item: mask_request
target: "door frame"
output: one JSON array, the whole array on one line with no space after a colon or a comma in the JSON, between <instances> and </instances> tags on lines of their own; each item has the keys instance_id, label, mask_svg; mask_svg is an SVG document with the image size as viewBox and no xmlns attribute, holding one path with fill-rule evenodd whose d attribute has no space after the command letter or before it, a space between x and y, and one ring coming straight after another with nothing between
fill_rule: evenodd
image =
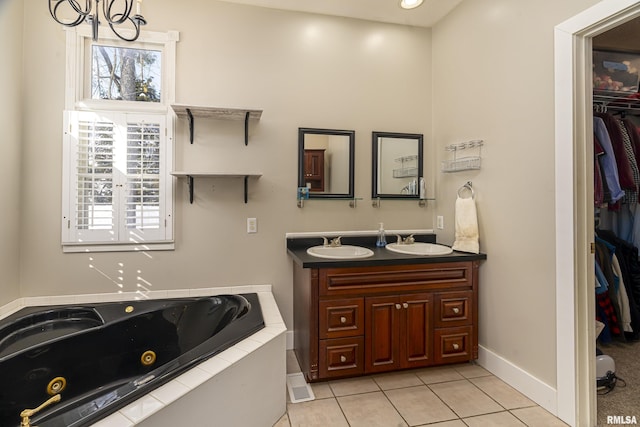
<instances>
[{"instance_id":1,"label":"door frame","mask_svg":"<svg viewBox=\"0 0 640 427\"><path fill-rule=\"evenodd\" d=\"M594 238L593 178L592 67L592 38L640 15L640 2L636 0L604 0L555 27L555 158L556 262L556 352L557 416L572 426L596 426L597 408L595 370L595 326L594 257L590 248Z\"/></svg>"}]
</instances>

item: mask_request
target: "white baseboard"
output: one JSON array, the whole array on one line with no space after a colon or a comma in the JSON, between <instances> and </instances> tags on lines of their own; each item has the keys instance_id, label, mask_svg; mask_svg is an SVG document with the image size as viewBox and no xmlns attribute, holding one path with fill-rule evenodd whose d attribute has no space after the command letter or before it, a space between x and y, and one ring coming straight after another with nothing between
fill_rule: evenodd
<instances>
[{"instance_id":1,"label":"white baseboard","mask_svg":"<svg viewBox=\"0 0 640 427\"><path fill-rule=\"evenodd\" d=\"M532 400L555 416L558 414L557 401L557 390L523 370L509 361L484 347L479 346L479 353L478 364Z\"/></svg>"}]
</instances>

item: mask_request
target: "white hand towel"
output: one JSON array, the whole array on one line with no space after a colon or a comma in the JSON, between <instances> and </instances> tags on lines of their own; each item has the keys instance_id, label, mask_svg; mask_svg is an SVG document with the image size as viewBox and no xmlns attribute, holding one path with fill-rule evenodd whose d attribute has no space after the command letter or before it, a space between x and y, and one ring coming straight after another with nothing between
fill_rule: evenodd
<instances>
[{"instance_id":1,"label":"white hand towel","mask_svg":"<svg viewBox=\"0 0 640 427\"><path fill-rule=\"evenodd\" d=\"M472 253L479 253L479 238L477 218L477 213L474 199L472 197L466 198L457 197L455 208L455 240L452 247L454 250Z\"/></svg>"}]
</instances>

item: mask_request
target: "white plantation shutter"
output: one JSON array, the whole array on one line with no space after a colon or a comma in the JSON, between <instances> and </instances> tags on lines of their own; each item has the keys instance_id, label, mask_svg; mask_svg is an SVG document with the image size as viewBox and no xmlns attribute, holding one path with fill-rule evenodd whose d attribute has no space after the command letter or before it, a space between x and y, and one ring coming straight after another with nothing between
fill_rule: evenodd
<instances>
[{"instance_id":1,"label":"white plantation shutter","mask_svg":"<svg viewBox=\"0 0 640 427\"><path fill-rule=\"evenodd\" d=\"M127 119L126 164L126 183L123 202L124 210L124 223L127 240L134 242L162 239L162 235L164 216L164 207L161 197L164 191L165 182L162 178L161 172L164 168L164 158L161 154L162 142L164 134L164 118L151 120L139 115L129 115Z\"/></svg>"},{"instance_id":2,"label":"white plantation shutter","mask_svg":"<svg viewBox=\"0 0 640 427\"><path fill-rule=\"evenodd\" d=\"M168 180L167 157L166 116L158 114L144 114L70 111L65 113L65 147L64 166L63 229L62 234L63 244L74 245L118 244L133 245L170 241L172 237L170 222L171 208Z\"/></svg>"},{"instance_id":3,"label":"white plantation shutter","mask_svg":"<svg viewBox=\"0 0 640 427\"><path fill-rule=\"evenodd\" d=\"M69 181L65 188L69 193L67 211L63 213L67 220L67 233L66 240L63 232L63 241L80 243L99 242L116 242L116 223L117 212L113 211L118 207L113 202L113 196L116 183L114 181L114 169L116 160L115 145L117 128L112 118L100 116L94 113L69 112L66 140L69 157L64 175Z\"/></svg>"}]
</instances>

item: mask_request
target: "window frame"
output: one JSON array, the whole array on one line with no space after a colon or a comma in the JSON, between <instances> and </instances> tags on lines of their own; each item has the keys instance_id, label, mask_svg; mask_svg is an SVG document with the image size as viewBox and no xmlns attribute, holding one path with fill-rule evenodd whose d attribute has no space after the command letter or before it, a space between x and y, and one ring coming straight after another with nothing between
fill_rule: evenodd
<instances>
[{"instance_id":1,"label":"window frame","mask_svg":"<svg viewBox=\"0 0 640 427\"><path fill-rule=\"evenodd\" d=\"M94 43L92 39L91 29L87 27L73 27L66 30L67 34L66 41L67 62L65 104L65 110L93 110L161 112L169 113L170 105L175 103L175 83L176 45L179 40L179 35L178 31L159 32L141 31L138 39L134 42L124 42L108 32L101 33L98 41ZM90 47L94 44L107 44L113 46L158 50L162 50L162 95L161 102L157 103L111 100L103 100L84 98L87 85L90 85L90 75L91 53Z\"/></svg>"},{"instance_id":2,"label":"window frame","mask_svg":"<svg viewBox=\"0 0 640 427\"><path fill-rule=\"evenodd\" d=\"M175 80L176 46L179 36L178 31L158 32L141 31L138 41L125 43L107 31L101 32L98 42L92 42L91 28L81 26L67 29L66 48L67 63L65 101L63 151L63 173L61 233L62 252L92 252L170 250L174 250L173 225L174 193L174 179L170 173L173 166L174 116L170 107L175 101ZM125 240L80 242L77 238L77 234L70 229L74 224L70 222L71 212L75 212L75 191L72 187L75 181L76 168L72 163L72 157L77 148L71 147L72 141L73 112L116 113L161 117L165 125L163 139L161 147L164 167L161 176L164 192L161 202L164 214L164 239L135 242L126 241L127 232L120 238ZM91 68L91 53L93 44L101 44L130 48L160 50L162 58L161 102L149 102L90 99ZM115 224L116 229L124 225Z\"/></svg>"}]
</instances>

